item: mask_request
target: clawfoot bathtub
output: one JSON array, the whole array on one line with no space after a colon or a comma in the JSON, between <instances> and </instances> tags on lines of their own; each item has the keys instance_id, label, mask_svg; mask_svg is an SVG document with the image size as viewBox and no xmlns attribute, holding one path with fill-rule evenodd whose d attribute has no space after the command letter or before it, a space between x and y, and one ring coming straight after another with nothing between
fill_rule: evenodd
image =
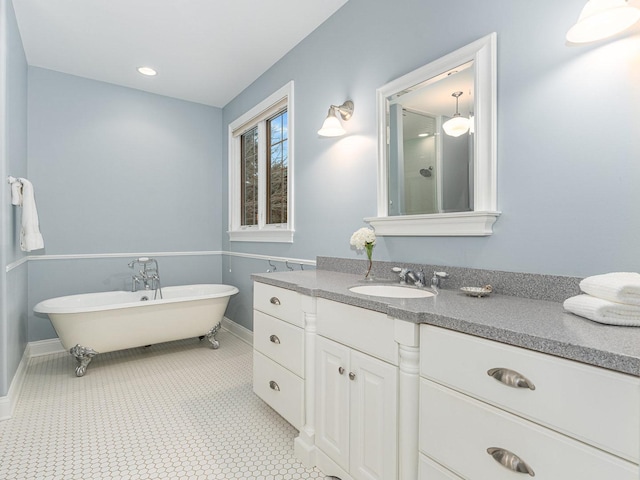
<instances>
[{"instance_id":1,"label":"clawfoot bathtub","mask_svg":"<svg viewBox=\"0 0 640 480\"><path fill-rule=\"evenodd\" d=\"M220 346L214 335L219 331L222 319L231 295L239 293L235 286L216 284L162 287L163 299L154 299L154 290L130 292L120 291L74 295L54 298L42 301L34 307L34 312L48 314L62 344L77 360L76 376L83 376L92 358L97 354L193 337L207 338L214 349Z\"/></svg>"}]
</instances>

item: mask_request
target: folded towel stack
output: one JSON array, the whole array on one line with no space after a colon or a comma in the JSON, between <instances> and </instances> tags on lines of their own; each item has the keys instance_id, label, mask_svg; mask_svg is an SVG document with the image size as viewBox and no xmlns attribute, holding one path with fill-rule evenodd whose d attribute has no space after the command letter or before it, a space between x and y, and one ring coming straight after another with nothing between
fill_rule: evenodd
<instances>
[{"instance_id":1,"label":"folded towel stack","mask_svg":"<svg viewBox=\"0 0 640 480\"><path fill-rule=\"evenodd\" d=\"M568 311L600 323L623 326L640 326L640 274L633 272L617 272L584 278L580 283L580 288L584 293L565 300L564 308Z\"/></svg>"}]
</instances>

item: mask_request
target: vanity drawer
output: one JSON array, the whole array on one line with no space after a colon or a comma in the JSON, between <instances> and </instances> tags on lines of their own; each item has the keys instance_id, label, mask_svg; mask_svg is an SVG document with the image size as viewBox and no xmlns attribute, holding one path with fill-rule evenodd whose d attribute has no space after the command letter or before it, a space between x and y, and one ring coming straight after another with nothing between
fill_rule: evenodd
<instances>
[{"instance_id":1,"label":"vanity drawer","mask_svg":"<svg viewBox=\"0 0 640 480\"><path fill-rule=\"evenodd\" d=\"M422 453L419 453L419 473L418 480L463 480L462 478L454 474L447 469L441 466Z\"/></svg>"},{"instance_id":2,"label":"vanity drawer","mask_svg":"<svg viewBox=\"0 0 640 480\"><path fill-rule=\"evenodd\" d=\"M304 330L300 328L268 315L256 310L254 313L254 319L253 344L255 349L288 369L300 377L304 377Z\"/></svg>"},{"instance_id":3,"label":"vanity drawer","mask_svg":"<svg viewBox=\"0 0 640 480\"><path fill-rule=\"evenodd\" d=\"M253 355L253 389L256 394L298 430L303 426L304 381L296 375L258 352L254 350Z\"/></svg>"},{"instance_id":4,"label":"vanity drawer","mask_svg":"<svg viewBox=\"0 0 640 480\"><path fill-rule=\"evenodd\" d=\"M421 329L421 344L420 367L421 375L562 432L637 463L640 449L640 379L635 377L507 345L436 327L423 325ZM508 369L525 377L535 389L510 387L489 375L490 370L497 377L501 372L494 373L492 369Z\"/></svg>"},{"instance_id":5,"label":"vanity drawer","mask_svg":"<svg viewBox=\"0 0 640 480\"><path fill-rule=\"evenodd\" d=\"M504 466L495 459L501 455L508 457L510 451L525 462L535 475L536 480L578 479L583 480L638 480L638 466L538 425L425 379L420 380L420 404L419 445L421 451L464 478L469 479L513 480L517 478L529 478L526 473L516 472ZM491 455L487 449L501 449ZM514 466L516 461L504 462Z\"/></svg>"},{"instance_id":6,"label":"vanity drawer","mask_svg":"<svg viewBox=\"0 0 640 480\"><path fill-rule=\"evenodd\" d=\"M398 349L394 337L394 321L385 314L324 299L317 299L317 333L321 335L395 365L398 366Z\"/></svg>"},{"instance_id":7,"label":"vanity drawer","mask_svg":"<svg viewBox=\"0 0 640 480\"><path fill-rule=\"evenodd\" d=\"M294 291L257 282L254 282L254 309L258 310L303 328L304 326L304 321L302 313L300 295Z\"/></svg>"}]
</instances>

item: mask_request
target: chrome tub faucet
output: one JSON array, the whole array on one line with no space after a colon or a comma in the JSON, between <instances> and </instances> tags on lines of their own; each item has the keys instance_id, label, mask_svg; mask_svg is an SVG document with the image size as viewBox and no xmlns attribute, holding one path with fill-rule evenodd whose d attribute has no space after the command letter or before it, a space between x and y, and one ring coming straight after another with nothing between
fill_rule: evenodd
<instances>
[{"instance_id":1,"label":"chrome tub faucet","mask_svg":"<svg viewBox=\"0 0 640 480\"><path fill-rule=\"evenodd\" d=\"M157 260L147 257L140 257L128 263L128 267L133 269L137 265L142 266L138 273L132 276L132 292L138 291L137 290L138 285L143 286L145 290L155 290L154 299L156 299L159 293L160 300L163 298L159 274L159 269Z\"/></svg>"}]
</instances>

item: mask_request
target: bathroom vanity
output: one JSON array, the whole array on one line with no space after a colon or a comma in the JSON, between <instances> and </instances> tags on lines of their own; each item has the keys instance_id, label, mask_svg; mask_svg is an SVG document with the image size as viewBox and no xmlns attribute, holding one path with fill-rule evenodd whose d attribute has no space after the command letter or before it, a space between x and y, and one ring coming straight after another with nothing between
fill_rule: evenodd
<instances>
[{"instance_id":1,"label":"bathroom vanity","mask_svg":"<svg viewBox=\"0 0 640 480\"><path fill-rule=\"evenodd\" d=\"M348 288L361 282L361 276L325 270L254 275L254 391L301 433L295 440L296 455L306 465L317 465L325 474L347 479L413 480L474 479L561 478L637 480L640 470L640 329L605 326L564 312L560 302L496 294L488 298L469 298L456 289L442 290L435 297L420 299L393 299L355 294Z\"/></svg>"}]
</instances>

